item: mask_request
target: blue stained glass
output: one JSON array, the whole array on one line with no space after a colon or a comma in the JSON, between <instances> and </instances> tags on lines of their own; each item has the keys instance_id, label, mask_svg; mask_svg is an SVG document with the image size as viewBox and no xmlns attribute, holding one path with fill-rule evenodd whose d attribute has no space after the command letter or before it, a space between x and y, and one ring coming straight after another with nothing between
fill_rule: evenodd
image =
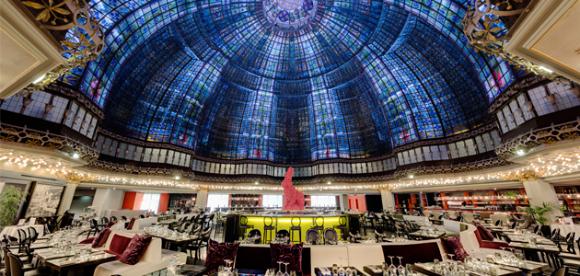
<instances>
[{"instance_id":1,"label":"blue stained glass","mask_svg":"<svg viewBox=\"0 0 580 276\"><path fill-rule=\"evenodd\" d=\"M74 69L65 79L75 85L105 111L104 127L120 134L143 140L172 144L192 149L199 156L237 160L249 159L288 163L340 158L365 158L387 154L395 147L420 140L443 137L477 125L487 113L487 105L517 78L508 63L494 57L481 56L470 47L462 32L461 21L465 13L466 0L377 0L365 1L337 0L333 1L311 0L312 6L292 6L302 0L274 7L271 2L252 0L227 1L223 0L90 0L94 15L104 27L106 46L99 58L83 68ZM269 13L274 10L287 12L285 16Z\"/></svg>"}]
</instances>

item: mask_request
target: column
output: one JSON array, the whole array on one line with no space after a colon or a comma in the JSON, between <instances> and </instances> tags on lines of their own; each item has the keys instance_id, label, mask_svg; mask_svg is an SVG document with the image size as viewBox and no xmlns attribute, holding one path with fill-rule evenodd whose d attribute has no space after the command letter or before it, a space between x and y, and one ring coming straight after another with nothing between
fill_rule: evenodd
<instances>
[{"instance_id":1,"label":"column","mask_svg":"<svg viewBox=\"0 0 580 276\"><path fill-rule=\"evenodd\" d=\"M124 191L121 190L111 189L110 188L104 189L101 188L96 190L92 205L93 206L97 216L110 216L108 210L120 210L123 205L124 195Z\"/></svg>"},{"instance_id":2,"label":"column","mask_svg":"<svg viewBox=\"0 0 580 276\"><path fill-rule=\"evenodd\" d=\"M208 197L208 189L198 190L196 197L195 207L198 208L203 209L207 207Z\"/></svg>"},{"instance_id":3,"label":"column","mask_svg":"<svg viewBox=\"0 0 580 276\"><path fill-rule=\"evenodd\" d=\"M340 194L342 195L339 195L340 201L340 210L343 211L347 211L345 210L349 209L348 199L348 195L344 194Z\"/></svg>"},{"instance_id":4,"label":"column","mask_svg":"<svg viewBox=\"0 0 580 276\"><path fill-rule=\"evenodd\" d=\"M393 193L390 191L385 189L380 191L381 193L381 197L383 209L385 211L395 211L395 201Z\"/></svg>"},{"instance_id":5,"label":"column","mask_svg":"<svg viewBox=\"0 0 580 276\"><path fill-rule=\"evenodd\" d=\"M76 190L78 186L78 183L75 183L71 182L66 185L62 196L57 215L62 215L66 211L70 209L75 193Z\"/></svg>"},{"instance_id":6,"label":"column","mask_svg":"<svg viewBox=\"0 0 580 276\"><path fill-rule=\"evenodd\" d=\"M561 216L563 215L560 209L559 201L555 190L552 184L540 179L524 179L523 183L528 199L530 206L534 207L541 206L545 203L552 205L552 211L546 216L548 220L547 225L553 222L557 216Z\"/></svg>"}]
</instances>

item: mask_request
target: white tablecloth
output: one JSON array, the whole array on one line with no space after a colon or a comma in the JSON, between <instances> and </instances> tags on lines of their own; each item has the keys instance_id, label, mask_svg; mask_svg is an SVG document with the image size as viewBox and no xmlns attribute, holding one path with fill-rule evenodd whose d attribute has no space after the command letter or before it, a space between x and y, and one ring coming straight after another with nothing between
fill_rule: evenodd
<instances>
[{"instance_id":1,"label":"white tablecloth","mask_svg":"<svg viewBox=\"0 0 580 276\"><path fill-rule=\"evenodd\" d=\"M18 229L22 229L27 232L27 228L32 227L30 226L34 227L40 237L44 236L44 226L42 225L25 225L23 226L8 226L4 227L4 228L0 234L1 237L5 234L6 234L12 237L18 238L18 232L17 234Z\"/></svg>"},{"instance_id":2,"label":"white tablecloth","mask_svg":"<svg viewBox=\"0 0 580 276\"><path fill-rule=\"evenodd\" d=\"M115 216L119 219L123 216L125 216L129 219L133 218L137 218L141 215L145 215L148 211L138 210L106 210L104 215L108 217Z\"/></svg>"},{"instance_id":3,"label":"white tablecloth","mask_svg":"<svg viewBox=\"0 0 580 276\"><path fill-rule=\"evenodd\" d=\"M147 217L149 218L136 219L134 224L132 230L142 230L146 227L148 227L152 225L157 223L157 217Z\"/></svg>"}]
</instances>

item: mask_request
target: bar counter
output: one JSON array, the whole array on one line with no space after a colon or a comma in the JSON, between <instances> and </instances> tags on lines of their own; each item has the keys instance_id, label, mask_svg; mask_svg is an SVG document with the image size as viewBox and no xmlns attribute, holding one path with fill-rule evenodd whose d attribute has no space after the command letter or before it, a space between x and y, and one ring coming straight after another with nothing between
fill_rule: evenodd
<instances>
[{"instance_id":1,"label":"bar counter","mask_svg":"<svg viewBox=\"0 0 580 276\"><path fill-rule=\"evenodd\" d=\"M300 226L300 239L303 243L306 239L306 234L308 230L317 226L322 229L333 228L337 232L339 239L342 239L343 233L347 236L349 228L349 215L345 214L290 214L232 214L227 216L226 229L226 241L230 241L238 240L245 235L247 235L251 230L256 229L260 231L263 241L266 236L265 226L270 225L273 227L273 233L275 237L276 231L287 230L295 241L300 240L297 236L298 231L291 231L291 226Z\"/></svg>"}]
</instances>

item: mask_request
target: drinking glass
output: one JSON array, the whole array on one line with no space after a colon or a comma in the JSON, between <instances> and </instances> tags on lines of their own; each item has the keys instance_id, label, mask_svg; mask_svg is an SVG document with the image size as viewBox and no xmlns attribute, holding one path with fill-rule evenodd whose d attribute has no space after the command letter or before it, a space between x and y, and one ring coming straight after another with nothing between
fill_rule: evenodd
<instances>
[{"instance_id":1,"label":"drinking glass","mask_svg":"<svg viewBox=\"0 0 580 276\"><path fill-rule=\"evenodd\" d=\"M451 260L451 263L454 259L453 260L454 254L447 254L447 255L449 259L450 262Z\"/></svg>"},{"instance_id":2,"label":"drinking glass","mask_svg":"<svg viewBox=\"0 0 580 276\"><path fill-rule=\"evenodd\" d=\"M284 273L282 273L281 268L281 266L282 262L280 261L276 262L278 263L278 271L276 272L276 276L284 276Z\"/></svg>"},{"instance_id":3,"label":"drinking glass","mask_svg":"<svg viewBox=\"0 0 580 276\"><path fill-rule=\"evenodd\" d=\"M388 263L385 261L383 264L382 268L383 274L383 276L389 276Z\"/></svg>"},{"instance_id":4,"label":"drinking glass","mask_svg":"<svg viewBox=\"0 0 580 276\"><path fill-rule=\"evenodd\" d=\"M284 276L288 276L290 275L288 271L288 268L289 262L285 262L283 263L285 267L285 269Z\"/></svg>"},{"instance_id":5,"label":"drinking glass","mask_svg":"<svg viewBox=\"0 0 580 276\"><path fill-rule=\"evenodd\" d=\"M398 274L402 276L404 276L406 271L405 267L402 265L402 261L403 257L401 256L397 256L398 260L399 260L399 264L397 268Z\"/></svg>"},{"instance_id":6,"label":"drinking glass","mask_svg":"<svg viewBox=\"0 0 580 276\"><path fill-rule=\"evenodd\" d=\"M397 269L395 265L394 264L393 260L394 256L388 256L390 260L389 270L389 275L391 275L396 276L397 274Z\"/></svg>"}]
</instances>

